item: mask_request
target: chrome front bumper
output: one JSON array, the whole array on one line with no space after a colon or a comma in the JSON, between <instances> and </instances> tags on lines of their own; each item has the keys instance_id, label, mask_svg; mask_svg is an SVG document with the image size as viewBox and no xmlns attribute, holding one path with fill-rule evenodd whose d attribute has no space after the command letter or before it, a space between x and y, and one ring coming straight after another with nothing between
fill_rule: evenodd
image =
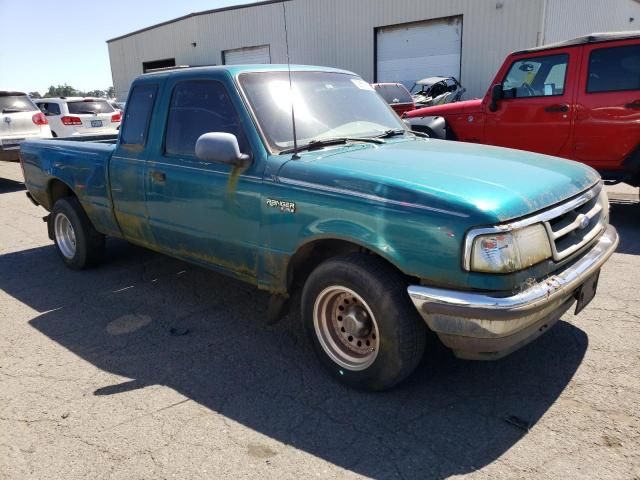
<instances>
[{"instance_id":1,"label":"chrome front bumper","mask_svg":"<svg viewBox=\"0 0 640 480\"><path fill-rule=\"evenodd\" d=\"M618 234L613 226L608 226L595 245L579 260L565 270L542 281L513 296L497 297L486 294L441 289L422 286L409 286L408 292L414 304L430 329L437 333L443 343L452 349L457 357L477 359L496 359L506 355L536 338L556 322L573 304L576 292L583 283L598 271L616 249L619 241Z\"/></svg>"}]
</instances>

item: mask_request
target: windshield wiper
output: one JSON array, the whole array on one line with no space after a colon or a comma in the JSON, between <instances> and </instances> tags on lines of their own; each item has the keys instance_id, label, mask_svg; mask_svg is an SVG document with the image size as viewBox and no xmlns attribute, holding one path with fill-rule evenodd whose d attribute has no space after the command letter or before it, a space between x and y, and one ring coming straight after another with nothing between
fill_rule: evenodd
<instances>
[{"instance_id":1,"label":"windshield wiper","mask_svg":"<svg viewBox=\"0 0 640 480\"><path fill-rule=\"evenodd\" d=\"M398 130L388 130L375 138L388 138L400 135L404 135L408 133L418 137L427 138L431 138L428 134L421 132L410 130L396 129Z\"/></svg>"},{"instance_id":2,"label":"windshield wiper","mask_svg":"<svg viewBox=\"0 0 640 480\"><path fill-rule=\"evenodd\" d=\"M90 110L81 110L77 113L84 114L92 114L97 115L98 112Z\"/></svg>"},{"instance_id":3,"label":"windshield wiper","mask_svg":"<svg viewBox=\"0 0 640 480\"><path fill-rule=\"evenodd\" d=\"M14 108L4 108L2 111L2 113L18 113L23 112L23 110Z\"/></svg>"},{"instance_id":4,"label":"windshield wiper","mask_svg":"<svg viewBox=\"0 0 640 480\"><path fill-rule=\"evenodd\" d=\"M297 151L305 150L310 151L328 146L344 144L351 142L362 142L380 144L386 143L382 138L376 137L340 137L336 138L332 138L312 140L306 144L298 146ZM293 153L297 150L294 148L290 148L280 152L280 155Z\"/></svg>"},{"instance_id":5,"label":"windshield wiper","mask_svg":"<svg viewBox=\"0 0 640 480\"><path fill-rule=\"evenodd\" d=\"M383 133L375 137L379 139L388 138L395 137L393 136L406 135L404 134L408 132L404 129L391 129L387 130Z\"/></svg>"}]
</instances>

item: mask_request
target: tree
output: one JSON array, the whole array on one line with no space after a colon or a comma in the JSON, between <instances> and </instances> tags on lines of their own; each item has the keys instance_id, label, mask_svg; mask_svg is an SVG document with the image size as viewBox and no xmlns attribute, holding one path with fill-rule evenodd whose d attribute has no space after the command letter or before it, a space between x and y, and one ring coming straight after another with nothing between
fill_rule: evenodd
<instances>
[{"instance_id":1,"label":"tree","mask_svg":"<svg viewBox=\"0 0 640 480\"><path fill-rule=\"evenodd\" d=\"M28 92L29 97L38 99L43 97L41 95L38 91Z\"/></svg>"},{"instance_id":2,"label":"tree","mask_svg":"<svg viewBox=\"0 0 640 480\"><path fill-rule=\"evenodd\" d=\"M92 97L101 97L99 98L105 97L105 91L101 90L92 90L82 94L83 96Z\"/></svg>"},{"instance_id":3,"label":"tree","mask_svg":"<svg viewBox=\"0 0 640 480\"><path fill-rule=\"evenodd\" d=\"M81 92L66 84L62 85L50 86L46 94L46 97L61 97L82 96L82 92Z\"/></svg>"},{"instance_id":4,"label":"tree","mask_svg":"<svg viewBox=\"0 0 640 480\"><path fill-rule=\"evenodd\" d=\"M71 86L65 83L64 85L50 86L45 95L47 97L67 97L80 96L104 98L115 98L115 93L114 88L111 86L104 90L98 89L87 91L78 90ZM38 96L33 98L42 98L38 92L32 92L33 94L37 94Z\"/></svg>"}]
</instances>

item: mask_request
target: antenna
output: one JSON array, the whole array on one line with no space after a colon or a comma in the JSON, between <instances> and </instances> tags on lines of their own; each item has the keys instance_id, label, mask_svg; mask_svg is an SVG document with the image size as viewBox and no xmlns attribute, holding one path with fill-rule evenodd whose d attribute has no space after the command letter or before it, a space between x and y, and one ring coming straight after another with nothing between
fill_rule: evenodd
<instances>
[{"instance_id":1,"label":"antenna","mask_svg":"<svg viewBox=\"0 0 640 480\"><path fill-rule=\"evenodd\" d=\"M288 35L287 24L287 20L285 2L287 0L283 0L282 2L284 21L285 36L286 48L287 59L288 75L290 90L291 104L291 111L293 134L293 152L292 159L299 159L297 140L296 127L294 104L294 98L292 84L291 69L289 53Z\"/></svg>"}]
</instances>

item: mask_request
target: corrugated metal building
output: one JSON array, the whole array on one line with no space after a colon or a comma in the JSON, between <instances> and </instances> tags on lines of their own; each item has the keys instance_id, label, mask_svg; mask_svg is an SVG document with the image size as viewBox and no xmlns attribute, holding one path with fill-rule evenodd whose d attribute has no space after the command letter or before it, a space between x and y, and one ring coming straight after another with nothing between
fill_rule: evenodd
<instances>
[{"instance_id":1,"label":"corrugated metal building","mask_svg":"<svg viewBox=\"0 0 640 480\"><path fill-rule=\"evenodd\" d=\"M114 85L118 98L124 100L133 79L145 71L155 68L177 65L213 65L239 63L286 63L285 10L289 37L289 55L292 63L323 65L355 71L368 81L402 81L410 86L417 79L435 75L455 75L468 90L467 98L483 95L505 55L512 51L599 31L638 30L640 23L640 0L295 0L276 0L195 13L109 40L108 45Z\"/></svg>"}]
</instances>

